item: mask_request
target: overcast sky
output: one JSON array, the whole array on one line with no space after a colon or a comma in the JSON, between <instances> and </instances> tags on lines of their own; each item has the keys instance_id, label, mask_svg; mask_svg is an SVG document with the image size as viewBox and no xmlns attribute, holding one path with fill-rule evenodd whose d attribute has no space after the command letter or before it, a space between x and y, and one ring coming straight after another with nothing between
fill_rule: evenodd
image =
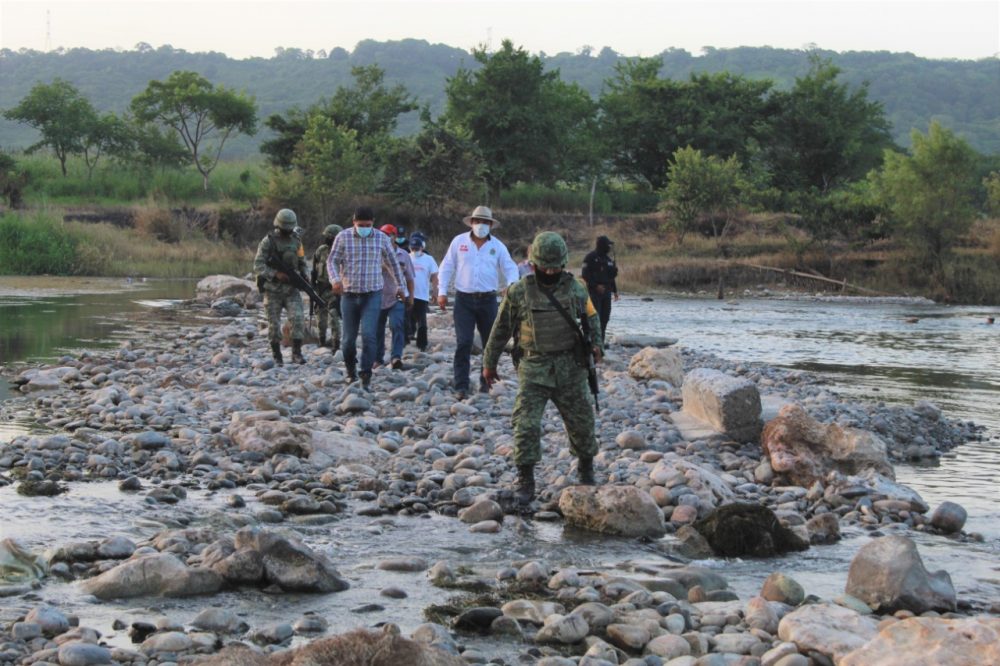
<instances>
[{"instance_id":1,"label":"overcast sky","mask_svg":"<svg viewBox=\"0 0 1000 666\"><path fill-rule=\"evenodd\" d=\"M497 46L504 37L533 53L577 52L585 44L599 49L607 46L624 55L653 55L673 46L698 54L703 47L767 46L797 49L812 45L836 51L867 50L907 51L923 57L975 59L1000 55L1000 0L936 0L925 2L909 0L591 0L537 0L531 3L512 0L271 0L257 3L238 0L138 0L120 1L66 0L0 0L0 48L45 50L49 47L132 48L141 41L156 47L166 44L189 51L220 51L238 59L253 56L271 57L278 46L327 51L337 46L350 50L362 39L391 40L414 38L469 49L484 42Z\"/></svg>"}]
</instances>

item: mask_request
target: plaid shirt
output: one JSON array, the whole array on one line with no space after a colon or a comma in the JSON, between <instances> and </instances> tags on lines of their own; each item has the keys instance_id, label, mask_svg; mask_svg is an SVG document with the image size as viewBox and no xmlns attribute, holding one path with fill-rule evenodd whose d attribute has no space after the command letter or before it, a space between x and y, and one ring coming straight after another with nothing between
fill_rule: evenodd
<instances>
[{"instance_id":1,"label":"plaid shirt","mask_svg":"<svg viewBox=\"0 0 1000 666\"><path fill-rule=\"evenodd\" d=\"M341 281L345 293L366 293L382 290L384 284L381 267L386 266L398 285L402 285L405 291L405 280L395 256L395 251L391 238L375 229L368 237L360 237L353 226L339 233L335 239L327 263L328 272L331 283Z\"/></svg>"}]
</instances>

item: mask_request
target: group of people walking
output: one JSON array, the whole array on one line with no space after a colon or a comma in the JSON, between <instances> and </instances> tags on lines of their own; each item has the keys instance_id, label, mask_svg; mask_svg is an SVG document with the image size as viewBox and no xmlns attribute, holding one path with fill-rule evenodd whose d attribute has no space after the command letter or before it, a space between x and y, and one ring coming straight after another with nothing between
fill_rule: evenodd
<instances>
[{"instance_id":1,"label":"group of people walking","mask_svg":"<svg viewBox=\"0 0 1000 666\"><path fill-rule=\"evenodd\" d=\"M401 370L404 344L413 340L420 351L428 349L427 321L432 295L443 312L449 307L448 288L454 285L453 315L456 346L453 362L453 389L458 400L467 398L471 390L471 354L477 329L484 344L482 368L476 383L477 391L487 392L498 379L498 360L512 338L519 385L512 418L515 438L514 460L518 470L516 496L521 505L530 503L535 493L534 466L540 461L541 420L546 405L551 399L564 419L572 453L578 457L578 482L595 483L593 460L597 450L594 409L588 390L588 366L601 360L612 299L618 300L617 267L610 253L613 243L604 235L584 261L582 274L586 287L565 270L570 256L564 239L554 231L537 234L522 265L514 262L505 244L492 234L501 225L487 206L478 206L462 220L469 229L453 238L439 265L426 250L426 237L389 224L376 228L372 208L358 207L347 229L332 224L324 229L322 245L313 253L311 283L319 300L319 343L341 349L348 382L359 381L368 391L374 369L385 363L385 328L391 331L388 366ZM305 251L294 231L298 220L292 210L282 209L274 219L275 230L260 242L253 267L264 297L274 363L282 365L280 315L285 309L291 322L292 361L304 364L302 349L305 325L297 275L305 276ZM359 331L362 339L360 359L356 345Z\"/></svg>"}]
</instances>

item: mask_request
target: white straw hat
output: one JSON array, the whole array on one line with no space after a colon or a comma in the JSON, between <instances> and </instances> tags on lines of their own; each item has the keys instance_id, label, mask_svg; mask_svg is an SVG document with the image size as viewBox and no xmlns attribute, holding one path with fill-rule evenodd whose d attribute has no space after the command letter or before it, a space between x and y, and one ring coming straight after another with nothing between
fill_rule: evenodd
<instances>
[{"instance_id":1,"label":"white straw hat","mask_svg":"<svg viewBox=\"0 0 1000 666\"><path fill-rule=\"evenodd\" d=\"M494 218L491 209L486 206L480 205L475 208L470 215L466 216L463 221L466 225L471 227L473 219L485 220L492 223L492 228L496 228L500 226L500 221Z\"/></svg>"}]
</instances>

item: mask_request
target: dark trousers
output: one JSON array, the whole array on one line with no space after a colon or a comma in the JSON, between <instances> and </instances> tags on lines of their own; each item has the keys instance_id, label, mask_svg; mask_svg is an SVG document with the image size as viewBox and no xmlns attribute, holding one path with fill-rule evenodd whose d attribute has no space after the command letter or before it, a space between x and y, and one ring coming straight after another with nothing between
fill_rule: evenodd
<instances>
[{"instance_id":1,"label":"dark trousers","mask_svg":"<svg viewBox=\"0 0 1000 666\"><path fill-rule=\"evenodd\" d=\"M427 318L429 306L429 302L425 300L414 299L412 308L407 322L408 332L408 338L411 339L415 336L417 348L421 351L426 351L428 345L427 324Z\"/></svg>"},{"instance_id":2,"label":"dark trousers","mask_svg":"<svg viewBox=\"0 0 1000 666\"><path fill-rule=\"evenodd\" d=\"M602 340L606 345L607 339L607 327L610 317L613 294L609 289L605 288L604 293L600 294L594 289L588 290L592 302L599 316L601 328Z\"/></svg>"},{"instance_id":3,"label":"dark trousers","mask_svg":"<svg viewBox=\"0 0 1000 666\"><path fill-rule=\"evenodd\" d=\"M498 303L495 295L479 296L458 292L455 299L453 314L457 345L454 357L454 387L456 391L468 392L470 380L471 353L475 332L478 328L484 347L487 342L498 311ZM479 373L479 387L482 392L488 388Z\"/></svg>"},{"instance_id":4,"label":"dark trousers","mask_svg":"<svg viewBox=\"0 0 1000 666\"><path fill-rule=\"evenodd\" d=\"M363 293L346 293L341 298L342 328L341 347L346 368L353 373L357 367L356 340L360 328L362 337L361 374L371 375L377 345L376 332L378 319L381 308L382 290Z\"/></svg>"}]
</instances>

